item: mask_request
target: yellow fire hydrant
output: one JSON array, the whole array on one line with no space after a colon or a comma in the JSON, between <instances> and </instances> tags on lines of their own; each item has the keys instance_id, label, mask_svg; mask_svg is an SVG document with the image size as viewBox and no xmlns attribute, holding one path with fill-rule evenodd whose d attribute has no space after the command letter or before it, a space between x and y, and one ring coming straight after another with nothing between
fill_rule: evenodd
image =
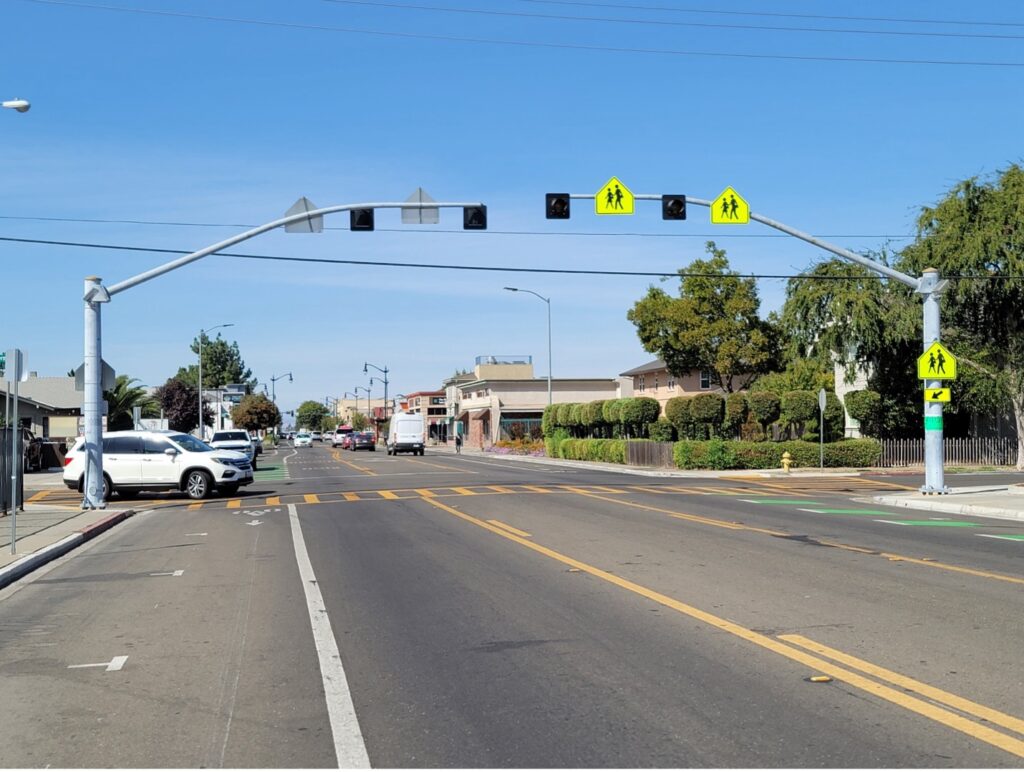
<instances>
[{"instance_id":1,"label":"yellow fire hydrant","mask_svg":"<svg viewBox=\"0 0 1024 772\"><path fill-rule=\"evenodd\" d=\"M790 467L792 464L792 455L787 451L782 454L782 463L783 469L786 473L790 473Z\"/></svg>"}]
</instances>

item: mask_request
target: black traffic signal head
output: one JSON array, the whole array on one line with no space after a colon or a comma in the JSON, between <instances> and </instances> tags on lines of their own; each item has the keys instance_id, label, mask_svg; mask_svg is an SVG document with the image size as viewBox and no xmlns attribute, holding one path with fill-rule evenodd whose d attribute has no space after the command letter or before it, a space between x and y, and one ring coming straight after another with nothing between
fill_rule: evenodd
<instances>
[{"instance_id":1,"label":"black traffic signal head","mask_svg":"<svg viewBox=\"0 0 1024 772\"><path fill-rule=\"evenodd\" d=\"M567 193L548 193L546 196L546 219L570 219L570 195Z\"/></svg>"},{"instance_id":2,"label":"black traffic signal head","mask_svg":"<svg viewBox=\"0 0 1024 772\"><path fill-rule=\"evenodd\" d=\"M662 195L662 218L665 220L686 220L686 197L683 195Z\"/></svg>"},{"instance_id":3,"label":"black traffic signal head","mask_svg":"<svg viewBox=\"0 0 1024 772\"><path fill-rule=\"evenodd\" d=\"M464 222L463 224L464 230L486 230L487 226L487 207L483 205L477 206L464 207Z\"/></svg>"},{"instance_id":4,"label":"black traffic signal head","mask_svg":"<svg viewBox=\"0 0 1024 772\"><path fill-rule=\"evenodd\" d=\"M371 207L370 209L354 209L350 211L350 229L353 231L374 231L374 211Z\"/></svg>"}]
</instances>

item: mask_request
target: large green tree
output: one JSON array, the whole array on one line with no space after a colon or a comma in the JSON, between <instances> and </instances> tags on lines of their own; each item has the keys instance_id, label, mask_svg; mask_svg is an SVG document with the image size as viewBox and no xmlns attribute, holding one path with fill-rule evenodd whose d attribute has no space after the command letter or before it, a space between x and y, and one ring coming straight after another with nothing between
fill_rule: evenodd
<instances>
[{"instance_id":1,"label":"large green tree","mask_svg":"<svg viewBox=\"0 0 1024 772\"><path fill-rule=\"evenodd\" d=\"M296 424L297 428L313 431L321 431L322 420L329 412L328 408L319 402L311 400L307 400L300 405L296 410L295 414Z\"/></svg>"},{"instance_id":2,"label":"large green tree","mask_svg":"<svg viewBox=\"0 0 1024 772\"><path fill-rule=\"evenodd\" d=\"M1018 441L1017 470L1024 470L1024 280L1019 279L1024 273L1024 168L1016 163L988 179L971 178L955 185L935 206L924 207L918 220L918 239L903 251L900 269L918 276L923 269L934 266L943 276L952 278L942 298L942 341L961 359L962 369L976 371L959 386L957 399L977 410L996 410L1008 403L1012 406Z\"/></svg>"},{"instance_id":3,"label":"large green tree","mask_svg":"<svg viewBox=\"0 0 1024 772\"><path fill-rule=\"evenodd\" d=\"M211 389L228 384L243 383L255 388L257 381L252 378L252 373L243 360L237 342L228 343L219 333L214 340L202 333L202 376L204 389ZM174 378L195 388L198 384L198 362L180 368ZM200 340L198 336L191 345L191 349L198 357L200 346Z\"/></svg>"},{"instance_id":4,"label":"large green tree","mask_svg":"<svg viewBox=\"0 0 1024 772\"><path fill-rule=\"evenodd\" d=\"M725 251L717 248L713 241L706 244L709 260L697 260L680 271L679 297L674 297L657 287L650 287L646 296L637 302L626 316L634 324L644 349L663 358L670 373L679 377L689 372L704 371L710 372L712 384L728 392L744 390L758 374L770 371L778 363L777 336L772 321L759 318L759 300L755 279L744 279L730 269Z\"/></svg>"},{"instance_id":5,"label":"large green tree","mask_svg":"<svg viewBox=\"0 0 1024 772\"><path fill-rule=\"evenodd\" d=\"M126 375L117 375L113 389L103 392L103 397L106 401L108 406L107 426L109 431L125 430L134 428L133 413L133 407L140 407L142 416L147 418L159 416L160 404L153 396L149 395L143 387L132 385L139 381Z\"/></svg>"}]
</instances>

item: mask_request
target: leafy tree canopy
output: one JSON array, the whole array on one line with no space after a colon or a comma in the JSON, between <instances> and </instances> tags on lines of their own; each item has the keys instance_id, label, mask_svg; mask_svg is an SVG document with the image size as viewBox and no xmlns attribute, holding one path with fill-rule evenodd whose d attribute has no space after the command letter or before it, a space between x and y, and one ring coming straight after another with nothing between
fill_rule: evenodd
<instances>
[{"instance_id":1,"label":"leafy tree canopy","mask_svg":"<svg viewBox=\"0 0 1024 772\"><path fill-rule=\"evenodd\" d=\"M247 395L242 398L239 404L232 409L231 414L232 423L236 426L251 432L278 426L281 422L281 415L275 404L266 395Z\"/></svg>"},{"instance_id":2,"label":"leafy tree canopy","mask_svg":"<svg viewBox=\"0 0 1024 772\"><path fill-rule=\"evenodd\" d=\"M198 391L195 386L191 386L172 377L161 387L157 391L156 396L163 410L169 426L172 430L189 433L198 427ZM204 401L203 408L203 424L213 426L213 414L209 406Z\"/></svg>"},{"instance_id":3,"label":"leafy tree canopy","mask_svg":"<svg viewBox=\"0 0 1024 772\"><path fill-rule=\"evenodd\" d=\"M140 407L142 416L147 418L159 416L160 404L154 397L149 395L143 387L132 385L139 381L126 375L117 375L113 389L103 392L103 398L108 402L108 414L107 425L109 431L127 430L134 428L133 413L133 407Z\"/></svg>"},{"instance_id":4,"label":"leafy tree canopy","mask_svg":"<svg viewBox=\"0 0 1024 772\"><path fill-rule=\"evenodd\" d=\"M204 333L202 337L202 374L204 389L214 388L231 383L243 383L254 389L257 382L241 357L237 342L228 343L218 332L216 339L211 339ZM194 363L179 369L175 378L194 387L198 387L198 364ZM198 356L200 343L198 336L191 345L191 350Z\"/></svg>"},{"instance_id":5,"label":"leafy tree canopy","mask_svg":"<svg viewBox=\"0 0 1024 772\"><path fill-rule=\"evenodd\" d=\"M767 372L776 365L778 344L774 324L758 317L759 301L755 280L742 278L730 270L725 251L708 242L705 247L710 259L696 261L681 271L679 298L673 297L658 287L651 287L645 297L635 303L626 316L635 326L644 349L663 358L670 373L679 377L691 371L708 371L712 382L727 392L742 390L759 374Z\"/></svg>"},{"instance_id":6,"label":"leafy tree canopy","mask_svg":"<svg viewBox=\"0 0 1024 772\"><path fill-rule=\"evenodd\" d=\"M307 429L313 431L320 431L323 418L327 415L329 411L322 403L311 400L307 400L300 405L295 411L296 426L301 429Z\"/></svg>"}]
</instances>

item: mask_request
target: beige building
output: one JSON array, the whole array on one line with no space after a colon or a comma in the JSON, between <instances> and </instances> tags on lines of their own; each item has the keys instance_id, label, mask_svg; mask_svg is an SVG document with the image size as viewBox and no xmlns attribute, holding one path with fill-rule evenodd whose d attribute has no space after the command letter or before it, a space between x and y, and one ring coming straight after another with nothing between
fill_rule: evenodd
<instances>
[{"instance_id":1,"label":"beige building","mask_svg":"<svg viewBox=\"0 0 1024 772\"><path fill-rule=\"evenodd\" d=\"M622 373L621 377L630 379L632 383L633 396L644 396L654 398L660 403L663 415L666 402L673 397L688 396L704 392L724 393L720 387L712 387L710 372L689 372L680 378L670 374L663 360L657 359Z\"/></svg>"},{"instance_id":2,"label":"beige building","mask_svg":"<svg viewBox=\"0 0 1024 772\"><path fill-rule=\"evenodd\" d=\"M524 356L477 356L471 380L445 385L456 391L457 401L452 410L455 419L460 422L467 446L485 448L500 440L534 436L539 438L542 414L548 403L548 379L534 377L532 357ZM613 378L556 378L551 381L552 403L585 402L601 399L613 399L632 395L630 381Z\"/></svg>"}]
</instances>

